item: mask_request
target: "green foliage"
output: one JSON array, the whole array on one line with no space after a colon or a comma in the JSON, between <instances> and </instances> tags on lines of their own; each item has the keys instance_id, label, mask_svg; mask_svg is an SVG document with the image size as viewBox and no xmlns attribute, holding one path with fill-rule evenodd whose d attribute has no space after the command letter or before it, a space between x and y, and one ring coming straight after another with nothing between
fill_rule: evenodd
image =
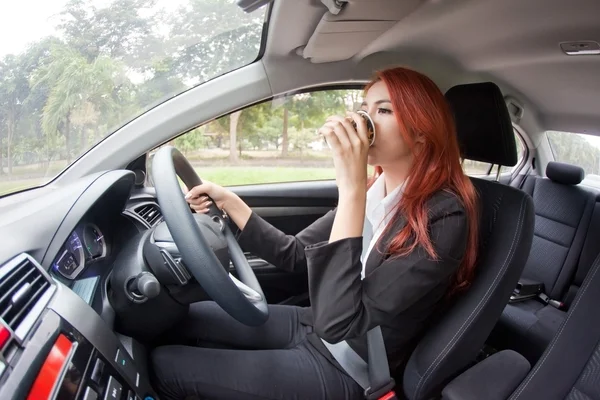
<instances>
[{"instance_id":1,"label":"green foliage","mask_svg":"<svg viewBox=\"0 0 600 400\"><path fill-rule=\"evenodd\" d=\"M561 132L549 131L547 134L556 160L562 162L573 164L581 167L585 170L586 174L591 174L600 175L600 149L592 145L583 135Z\"/></svg>"},{"instance_id":2,"label":"green foliage","mask_svg":"<svg viewBox=\"0 0 600 400\"><path fill-rule=\"evenodd\" d=\"M175 58L176 72L186 79L192 79L198 83L248 64L256 58L260 47L260 37L262 30L262 13L253 13L249 14L245 13L239 8L233 9L228 5L232 4L232 0L191 0L186 4L182 6L166 19L168 25L173 27L171 34L171 43L177 50ZM227 10L227 18L223 17L224 10Z\"/></svg>"},{"instance_id":3,"label":"green foliage","mask_svg":"<svg viewBox=\"0 0 600 400\"><path fill-rule=\"evenodd\" d=\"M193 130L185 134L180 136L174 140L174 146L178 148L181 152L192 152L196 150L201 149L205 147L208 140L204 135L205 133L205 127L201 127Z\"/></svg>"},{"instance_id":4,"label":"green foliage","mask_svg":"<svg viewBox=\"0 0 600 400\"><path fill-rule=\"evenodd\" d=\"M12 165L28 163L42 167L57 159L69 161L126 122L159 103L201 82L253 61L258 53L265 8L249 15L241 11L232 0L192 0L176 9L165 1L162 8L157 6L159 0L113 0L99 8L93 0L69 0L54 17L59 35L41 38L19 54L9 54L0 59L0 174L12 174ZM185 150L216 144L222 145L229 129L217 133L195 130L175 142ZM242 123L250 138L257 142L257 129L251 122Z\"/></svg>"}]
</instances>

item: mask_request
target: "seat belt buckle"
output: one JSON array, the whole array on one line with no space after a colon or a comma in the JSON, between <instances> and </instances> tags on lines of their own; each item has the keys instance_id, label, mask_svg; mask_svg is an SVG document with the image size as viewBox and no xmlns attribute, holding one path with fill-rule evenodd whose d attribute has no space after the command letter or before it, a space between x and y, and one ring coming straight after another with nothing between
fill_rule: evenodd
<instances>
[{"instance_id":1,"label":"seat belt buckle","mask_svg":"<svg viewBox=\"0 0 600 400\"><path fill-rule=\"evenodd\" d=\"M560 310L564 309L564 303L557 300L552 299L544 293L539 293L538 297L543 303L548 304Z\"/></svg>"},{"instance_id":2,"label":"seat belt buckle","mask_svg":"<svg viewBox=\"0 0 600 400\"><path fill-rule=\"evenodd\" d=\"M390 378L390 381L385 385L376 390L372 391L370 387L365 390L364 394L366 400L397 400L398 398L393 390L395 386L395 382L393 378Z\"/></svg>"}]
</instances>

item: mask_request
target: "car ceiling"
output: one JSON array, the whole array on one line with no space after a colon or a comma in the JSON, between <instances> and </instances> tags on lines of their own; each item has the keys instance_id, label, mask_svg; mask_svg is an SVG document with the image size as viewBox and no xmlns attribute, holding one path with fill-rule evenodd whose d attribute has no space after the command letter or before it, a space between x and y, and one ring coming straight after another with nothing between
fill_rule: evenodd
<instances>
[{"instance_id":1,"label":"car ceiling","mask_svg":"<svg viewBox=\"0 0 600 400\"><path fill-rule=\"evenodd\" d=\"M530 119L530 131L559 130L600 135L600 55L569 56L562 52L559 43L569 41L600 41L600 2L596 0L372 0L351 0L338 15L331 14L321 0L274 0L263 63L272 89L275 94L317 84L368 80L375 69L391 65L406 65L429 75L444 91L455 84L488 80L494 81L509 95L524 107L525 117Z\"/></svg>"}]
</instances>

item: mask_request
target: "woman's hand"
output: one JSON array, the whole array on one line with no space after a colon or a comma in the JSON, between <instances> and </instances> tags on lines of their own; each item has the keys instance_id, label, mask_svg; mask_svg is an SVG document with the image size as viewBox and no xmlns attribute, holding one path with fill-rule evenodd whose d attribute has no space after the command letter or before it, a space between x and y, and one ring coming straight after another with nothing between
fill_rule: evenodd
<instances>
[{"instance_id":1,"label":"woman's hand","mask_svg":"<svg viewBox=\"0 0 600 400\"><path fill-rule=\"evenodd\" d=\"M228 199L232 198L232 192L218 185L208 181L204 181L201 185L194 187L186 193L185 198L190 205L190 207L199 213L208 213L208 208L212 203L207 196L208 194L216 204L219 209L224 209Z\"/></svg>"},{"instance_id":2,"label":"woman's hand","mask_svg":"<svg viewBox=\"0 0 600 400\"><path fill-rule=\"evenodd\" d=\"M219 209L225 210L230 217L240 230L243 230L251 215L252 211L236 194L218 185L208 181L204 181L201 185L194 187L186 193L185 199L197 213L208 213L208 208L212 203L207 196L213 200Z\"/></svg>"},{"instance_id":3,"label":"woman's hand","mask_svg":"<svg viewBox=\"0 0 600 400\"><path fill-rule=\"evenodd\" d=\"M355 113L348 113L350 118L337 116L329 117L326 122L319 130L319 134L324 136L333 153L333 159L336 172L336 179L340 195L359 193L365 193L367 182L367 156L369 148L369 143L366 122L362 117ZM352 126L352 119L357 124L357 130Z\"/></svg>"},{"instance_id":4,"label":"woman's hand","mask_svg":"<svg viewBox=\"0 0 600 400\"><path fill-rule=\"evenodd\" d=\"M338 205L329 241L332 242L351 237L358 237L362 235L365 213L367 178L367 159L369 144L366 123L362 117L355 113L349 113L351 119L337 116L328 118L326 123L319 129L319 133L323 135L332 150L339 195ZM352 119L356 123L357 129L352 126Z\"/></svg>"}]
</instances>

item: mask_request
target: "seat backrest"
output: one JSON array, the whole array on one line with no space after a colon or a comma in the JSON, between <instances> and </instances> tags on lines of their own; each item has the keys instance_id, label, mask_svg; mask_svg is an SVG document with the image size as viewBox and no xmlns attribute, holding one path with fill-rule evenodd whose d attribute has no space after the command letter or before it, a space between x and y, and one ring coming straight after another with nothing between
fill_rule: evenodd
<instances>
[{"instance_id":1,"label":"seat backrest","mask_svg":"<svg viewBox=\"0 0 600 400\"><path fill-rule=\"evenodd\" d=\"M564 322L540 359L510 398L510 400L527 400L531 399L560 400L566 399L571 400L590 400L600 398L600 382L598 368L600 361L600 317L598 313L598 304L600 304L600 256L592 264L591 268L568 313Z\"/></svg>"},{"instance_id":2,"label":"seat backrest","mask_svg":"<svg viewBox=\"0 0 600 400\"><path fill-rule=\"evenodd\" d=\"M403 388L407 398L413 400L426 399L439 392L441 387L465 368L474 358L496 323L514 288L522 271L529 252L533 235L534 212L531 197L521 191L499 183L476 179L472 179L480 198L480 243L476 276L470 288L451 304L436 322L425 334L413 352L404 371ZM514 138L508 112L499 88L490 82L481 84L463 85L450 89L446 95L452 107L457 124L459 138L464 153L480 161L503 165L512 165L516 163ZM490 138L490 143L504 143L491 148L481 146L485 140L477 139L473 149L464 141L474 137L475 132ZM461 127L468 126L468 135L461 135Z\"/></svg>"},{"instance_id":3,"label":"seat backrest","mask_svg":"<svg viewBox=\"0 0 600 400\"><path fill-rule=\"evenodd\" d=\"M527 178L523 190L532 196L535 210L535 225L534 236L531 251L522 276L530 280L543 283L547 295L554 299L560 299L565 293L568 285L573 277L582 249L595 201L595 195L578 185L584 178L584 170L578 166L550 161L546 169L546 178L534 176Z\"/></svg>"},{"instance_id":4,"label":"seat backrest","mask_svg":"<svg viewBox=\"0 0 600 400\"><path fill-rule=\"evenodd\" d=\"M586 234L583 246L575 274L572 280L569 284L566 294L562 300L568 308L572 303L591 267L595 259L600 253L600 194L594 193L595 197L592 214Z\"/></svg>"}]
</instances>

